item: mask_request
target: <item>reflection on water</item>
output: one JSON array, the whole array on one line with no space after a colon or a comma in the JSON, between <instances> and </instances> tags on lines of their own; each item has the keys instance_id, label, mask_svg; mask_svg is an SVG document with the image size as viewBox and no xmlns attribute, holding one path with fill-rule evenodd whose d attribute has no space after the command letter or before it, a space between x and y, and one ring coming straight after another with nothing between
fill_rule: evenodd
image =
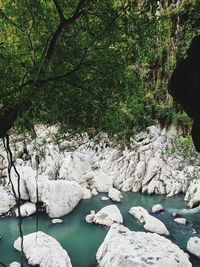
<instances>
[{"instance_id":1,"label":"reflection on water","mask_svg":"<svg viewBox=\"0 0 200 267\"><path fill-rule=\"evenodd\" d=\"M95 266L95 255L98 248L102 242L109 228L92 224L88 224L84 221L84 217L92 210L97 211L106 205L113 204L111 200L106 201L102 201L101 198L103 194L102 193L92 199L81 201L77 207L69 214L63 217L63 224L59 224L53 225L47 215L41 215L39 218L39 230L43 231L57 239L67 251L72 261L73 267L90 267ZM150 211L152 206L159 203L165 208L165 212L164 212L155 216L164 222L170 232L170 239L180 247L185 249L187 241L190 237L195 235L200 237L200 216L199 207L195 208L191 212L187 209L182 195L175 196L170 198L158 195L143 195L138 193L126 192L128 193L123 193L124 199L121 203L117 204L123 216L125 226L134 231L143 231L143 228L140 223L127 212L133 206L142 206ZM0 235L2 235L2 239L0 241L0 261L8 264L13 261L19 260L19 253L13 249L13 245L14 241L19 235L16 218L0 218ZM23 230L24 234L35 232L36 226L36 219L34 215L23 220ZM176 212L182 215L190 221L186 226L177 224L173 221L172 212ZM200 261L194 257L189 258L192 262L194 267L200 267ZM194 229L198 232L194 234Z\"/></svg>"}]
</instances>

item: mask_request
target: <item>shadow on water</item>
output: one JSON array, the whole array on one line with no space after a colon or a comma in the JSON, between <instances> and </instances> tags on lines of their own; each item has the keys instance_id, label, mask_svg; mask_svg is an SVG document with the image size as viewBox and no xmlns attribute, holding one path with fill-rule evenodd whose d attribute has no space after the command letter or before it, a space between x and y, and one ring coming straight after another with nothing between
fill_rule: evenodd
<instances>
[{"instance_id":1,"label":"shadow on water","mask_svg":"<svg viewBox=\"0 0 200 267\"><path fill-rule=\"evenodd\" d=\"M105 238L108 228L102 226L91 224L87 224L84 219L91 209L97 211L106 205L113 204L112 200L102 201L101 197L106 194L99 194L99 195L88 200L81 201L77 207L69 214L63 217L63 223L54 225L48 216L43 214L39 215L38 229L56 238L61 245L67 250L72 262L73 267L94 267L96 251ZM117 204L123 216L125 226L134 231L144 231L142 225L132 216L128 212L132 206L141 206L150 211L152 206L159 203L164 207L165 212L155 215L158 219L162 220L170 231L170 239L181 248L185 250L187 241L192 236L200 236L200 212L190 212L181 214L191 222L187 226L179 225L173 221L172 212L182 213L180 212L187 209L182 195L180 195L169 198L158 195L143 195L139 193L126 192L128 193L123 193L124 199L121 203ZM13 247L13 243L19 235L16 218L8 218L0 218L0 234L2 235L2 239L0 239L0 261L8 264L19 259L19 254ZM24 235L35 231L36 216L34 216L23 219L23 229ZM192 256L191 255L190 259L194 267L200 267L200 260ZM195 228L196 233L193 232Z\"/></svg>"}]
</instances>

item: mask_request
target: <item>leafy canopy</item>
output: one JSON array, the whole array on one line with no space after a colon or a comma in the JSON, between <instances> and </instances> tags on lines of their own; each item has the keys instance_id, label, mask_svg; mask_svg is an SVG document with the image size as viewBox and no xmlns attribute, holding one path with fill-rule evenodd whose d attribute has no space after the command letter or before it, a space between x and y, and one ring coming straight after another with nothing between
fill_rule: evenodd
<instances>
[{"instance_id":1,"label":"leafy canopy","mask_svg":"<svg viewBox=\"0 0 200 267\"><path fill-rule=\"evenodd\" d=\"M24 0L6 0L0 2L0 89L0 123L7 121L6 132L15 122L30 129L34 123L59 123L68 130L79 131L90 129L102 130L127 136L135 130L139 130L156 121L167 123L175 122L187 125L186 118L180 107L175 106L167 93L167 82L177 60L184 56L191 38L197 33L200 22L199 7L199 1L195 0L187 1L151 1L139 0L135 1L121 0L103 0L99 1L87 0L74 0L70 1L58 0L47 1L43 0L30 1Z\"/></svg>"}]
</instances>

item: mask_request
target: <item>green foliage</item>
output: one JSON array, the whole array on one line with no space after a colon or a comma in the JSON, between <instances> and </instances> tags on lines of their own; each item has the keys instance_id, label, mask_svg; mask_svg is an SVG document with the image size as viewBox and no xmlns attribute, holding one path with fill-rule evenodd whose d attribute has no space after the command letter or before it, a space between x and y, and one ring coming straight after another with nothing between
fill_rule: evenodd
<instances>
[{"instance_id":1,"label":"green foliage","mask_svg":"<svg viewBox=\"0 0 200 267\"><path fill-rule=\"evenodd\" d=\"M80 132L90 129L102 130L127 137L153 123L159 122L164 125L174 123L181 125L186 129L190 127L190 122L181 109L173 104L171 98L167 92L167 83L177 60L184 57L192 37L199 32L200 16L198 11L200 7L199 1L195 0L188 1L182 0L175 3L171 1L128 1L108 0L96 1L80 0L66 1L62 0L46 1L38 0L34 1L20 0L15 1L5 0L0 3L0 88L0 107L11 106L17 106L19 110L18 120L15 125L31 129L35 123L59 124L69 131ZM63 20L62 16L67 20L58 35L52 49L51 42ZM57 8L56 2L59 6L61 11Z\"/></svg>"},{"instance_id":2,"label":"green foliage","mask_svg":"<svg viewBox=\"0 0 200 267\"><path fill-rule=\"evenodd\" d=\"M200 157L199 153L195 150L191 137L191 136L188 135L184 137L178 135L170 139L169 145L166 148L166 149L162 151L162 157L165 161L168 157L171 157L178 160L179 163L177 169L179 171L183 171L184 175L187 177L188 181L193 180L199 180L200 172Z\"/></svg>"}]
</instances>

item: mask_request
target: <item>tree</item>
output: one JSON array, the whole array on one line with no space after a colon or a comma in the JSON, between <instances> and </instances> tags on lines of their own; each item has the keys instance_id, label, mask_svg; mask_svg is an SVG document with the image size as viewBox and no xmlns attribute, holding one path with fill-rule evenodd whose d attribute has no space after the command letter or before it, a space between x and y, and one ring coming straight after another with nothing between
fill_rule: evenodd
<instances>
[{"instance_id":1,"label":"tree","mask_svg":"<svg viewBox=\"0 0 200 267\"><path fill-rule=\"evenodd\" d=\"M199 4L197 0L186 1L106 0L99 1L87 0L75 0L71 1L57 0L48 1L38 0L34 1L20 0L13 1L5 0L0 3L0 71L1 75L0 84L0 137L5 136L6 132L14 125L22 125L31 128L34 123L59 123L68 130L83 131L92 128L128 136L132 133L134 129L139 130L157 121L168 124L174 122L185 123L185 118L181 109L172 103L167 91L167 82L174 67L176 60L184 56L191 36L197 32L199 16L196 11ZM178 113L173 112L178 109Z\"/></svg>"},{"instance_id":2,"label":"tree","mask_svg":"<svg viewBox=\"0 0 200 267\"><path fill-rule=\"evenodd\" d=\"M74 123L76 126L76 116L83 115L80 111L82 105L86 105L88 110L87 121L93 120L94 115L98 112L93 107L95 100L97 101L101 98L103 108L105 103L104 98L108 98L116 89L116 84L111 84L109 74L118 74L118 68L121 69L121 63L117 58L117 52L113 48L117 40L115 33L115 29L117 21L127 9L129 5L114 3L116 1L91 1L83 0L70 2L53 0L52 2L36 1L21 1L6 1L1 4L1 22L2 24L0 36L1 44L0 50L1 62L1 106L0 121L2 126L0 136L4 136L7 131L13 124L16 119L20 116L24 119L42 120L51 123L68 119L70 123L75 119ZM69 117L68 113L72 115L72 111L76 111L76 115ZM81 98L83 102L79 103Z\"/></svg>"}]
</instances>

